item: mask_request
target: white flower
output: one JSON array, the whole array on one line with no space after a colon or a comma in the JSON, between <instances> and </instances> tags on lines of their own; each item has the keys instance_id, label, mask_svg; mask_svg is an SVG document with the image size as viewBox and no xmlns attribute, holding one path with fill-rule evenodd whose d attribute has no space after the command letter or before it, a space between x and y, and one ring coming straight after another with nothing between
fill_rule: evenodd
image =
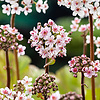
<instances>
[{"instance_id":1,"label":"white flower","mask_svg":"<svg viewBox=\"0 0 100 100\"><path fill-rule=\"evenodd\" d=\"M70 8L72 3L72 1L70 0L65 0L64 4L62 5L64 5L68 8Z\"/></svg>"},{"instance_id":2,"label":"white flower","mask_svg":"<svg viewBox=\"0 0 100 100\"><path fill-rule=\"evenodd\" d=\"M11 5L12 11L11 9L11 14L15 14L15 13L19 15L20 15L20 13L22 10L22 8L18 6L20 5L17 3L13 3L15 4Z\"/></svg>"},{"instance_id":3,"label":"white flower","mask_svg":"<svg viewBox=\"0 0 100 100\"><path fill-rule=\"evenodd\" d=\"M32 11L31 7L33 6L29 5L27 6L25 6L23 10L25 15L29 15L27 14L32 12Z\"/></svg>"},{"instance_id":4,"label":"white flower","mask_svg":"<svg viewBox=\"0 0 100 100\"><path fill-rule=\"evenodd\" d=\"M58 90L57 92L52 94L53 95L49 96L51 97L46 100L59 100L60 98L60 94Z\"/></svg>"},{"instance_id":5,"label":"white flower","mask_svg":"<svg viewBox=\"0 0 100 100\"><path fill-rule=\"evenodd\" d=\"M26 87L25 90L26 90L25 93L27 95L32 95L32 88L34 87L29 86L31 87Z\"/></svg>"},{"instance_id":6,"label":"white flower","mask_svg":"<svg viewBox=\"0 0 100 100\"><path fill-rule=\"evenodd\" d=\"M47 0L46 0L42 6L43 13L46 13L46 11L49 7L47 3Z\"/></svg>"},{"instance_id":7,"label":"white flower","mask_svg":"<svg viewBox=\"0 0 100 100\"><path fill-rule=\"evenodd\" d=\"M95 56L96 54L99 59L100 57L100 48L97 48L95 54Z\"/></svg>"},{"instance_id":8,"label":"white flower","mask_svg":"<svg viewBox=\"0 0 100 100\"><path fill-rule=\"evenodd\" d=\"M40 13L42 8L43 8L42 5L43 5L43 1L42 0L38 0L38 2L36 4L36 11Z\"/></svg>"},{"instance_id":9,"label":"white flower","mask_svg":"<svg viewBox=\"0 0 100 100\"><path fill-rule=\"evenodd\" d=\"M5 0L5 2L12 4L17 3L18 0Z\"/></svg>"},{"instance_id":10,"label":"white flower","mask_svg":"<svg viewBox=\"0 0 100 100\"><path fill-rule=\"evenodd\" d=\"M21 79L21 83L26 87L28 87L28 85L32 85L32 81L31 83L32 79L33 78L28 78L28 76L25 76L23 79L22 81Z\"/></svg>"},{"instance_id":11,"label":"white flower","mask_svg":"<svg viewBox=\"0 0 100 100\"><path fill-rule=\"evenodd\" d=\"M88 9L87 8L83 8L84 13L84 17L88 17L89 15Z\"/></svg>"},{"instance_id":12,"label":"white flower","mask_svg":"<svg viewBox=\"0 0 100 100\"><path fill-rule=\"evenodd\" d=\"M18 34L17 37L18 40L21 41L23 40L23 35L22 34Z\"/></svg>"},{"instance_id":13,"label":"white flower","mask_svg":"<svg viewBox=\"0 0 100 100\"><path fill-rule=\"evenodd\" d=\"M9 24L5 25L1 25L0 28L4 30L9 30L10 26Z\"/></svg>"},{"instance_id":14,"label":"white flower","mask_svg":"<svg viewBox=\"0 0 100 100\"><path fill-rule=\"evenodd\" d=\"M18 33L18 29L14 28L16 27L11 28L11 27L7 30L11 33L14 34L14 35Z\"/></svg>"},{"instance_id":15,"label":"white flower","mask_svg":"<svg viewBox=\"0 0 100 100\"><path fill-rule=\"evenodd\" d=\"M80 7L76 7L73 13L73 16L76 16L78 14L82 19L84 15L84 12L82 8Z\"/></svg>"},{"instance_id":16,"label":"white flower","mask_svg":"<svg viewBox=\"0 0 100 100\"><path fill-rule=\"evenodd\" d=\"M81 23L79 22L82 20L77 17L75 17L73 21L72 19L72 23L75 24Z\"/></svg>"},{"instance_id":17,"label":"white flower","mask_svg":"<svg viewBox=\"0 0 100 100\"><path fill-rule=\"evenodd\" d=\"M2 11L5 15L7 12L8 17L10 14L11 8L9 4L5 5L4 3L2 6L3 10Z\"/></svg>"},{"instance_id":18,"label":"white flower","mask_svg":"<svg viewBox=\"0 0 100 100\"><path fill-rule=\"evenodd\" d=\"M78 31L81 32L85 32L87 30L87 26L86 25L82 25L80 26Z\"/></svg>"},{"instance_id":19,"label":"white flower","mask_svg":"<svg viewBox=\"0 0 100 100\"><path fill-rule=\"evenodd\" d=\"M100 29L100 20L95 20L97 21L93 24L95 25L97 29Z\"/></svg>"},{"instance_id":20,"label":"white flower","mask_svg":"<svg viewBox=\"0 0 100 100\"><path fill-rule=\"evenodd\" d=\"M90 66L90 67L86 69L85 67L86 71L84 74L84 76L90 78L94 75L95 75L95 70L94 72L92 66Z\"/></svg>"},{"instance_id":21,"label":"white flower","mask_svg":"<svg viewBox=\"0 0 100 100\"><path fill-rule=\"evenodd\" d=\"M23 0L24 4L29 5L31 4L31 0Z\"/></svg>"},{"instance_id":22,"label":"white flower","mask_svg":"<svg viewBox=\"0 0 100 100\"><path fill-rule=\"evenodd\" d=\"M79 26L78 24L74 24L70 25L70 27L72 32L77 31L77 30Z\"/></svg>"},{"instance_id":23,"label":"white flower","mask_svg":"<svg viewBox=\"0 0 100 100\"><path fill-rule=\"evenodd\" d=\"M18 91L17 98L16 96L15 100L25 100L25 94L23 93L22 95L20 91Z\"/></svg>"},{"instance_id":24,"label":"white flower","mask_svg":"<svg viewBox=\"0 0 100 100\"><path fill-rule=\"evenodd\" d=\"M18 56L26 54L25 53L25 51L23 51L27 48L25 46L19 45L18 48Z\"/></svg>"},{"instance_id":25,"label":"white flower","mask_svg":"<svg viewBox=\"0 0 100 100\"><path fill-rule=\"evenodd\" d=\"M95 43L97 47L100 47L100 37L97 37L97 40L95 40Z\"/></svg>"}]
</instances>

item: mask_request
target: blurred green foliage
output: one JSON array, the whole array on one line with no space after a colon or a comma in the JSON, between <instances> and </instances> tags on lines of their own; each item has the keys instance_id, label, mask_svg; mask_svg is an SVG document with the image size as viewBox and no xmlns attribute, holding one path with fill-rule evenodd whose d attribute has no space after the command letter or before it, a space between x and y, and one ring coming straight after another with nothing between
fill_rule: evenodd
<instances>
[{"instance_id":1,"label":"blurred green foliage","mask_svg":"<svg viewBox=\"0 0 100 100\"><path fill-rule=\"evenodd\" d=\"M3 87L7 86L6 85L6 79L7 81L6 76L6 67L5 56L5 52L2 50L0 50L0 67L1 65L0 72L0 80L3 80L1 81L0 82L0 88ZM31 61L31 59L27 56L22 56L24 57L19 57L19 64L20 68L19 66L20 74L21 78L20 76L21 80L25 75L29 75L29 65ZM9 59L10 65L11 79L11 89L13 85L15 82L16 84L16 70L15 63L14 54L11 52L9 52Z\"/></svg>"}]
</instances>

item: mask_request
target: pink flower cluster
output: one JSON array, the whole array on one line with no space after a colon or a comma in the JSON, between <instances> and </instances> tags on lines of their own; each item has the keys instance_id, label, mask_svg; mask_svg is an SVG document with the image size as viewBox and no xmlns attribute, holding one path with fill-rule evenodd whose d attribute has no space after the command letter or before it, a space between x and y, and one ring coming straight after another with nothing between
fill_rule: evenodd
<instances>
[{"instance_id":1,"label":"pink flower cluster","mask_svg":"<svg viewBox=\"0 0 100 100\"><path fill-rule=\"evenodd\" d=\"M80 19L77 17L75 17L73 21L72 19L72 24L70 26L72 32L74 32L78 30L80 32L84 33L85 31L87 34L90 29L90 25L89 24L85 25L86 24L79 26L79 24L81 20L82 19Z\"/></svg>"},{"instance_id":2,"label":"pink flower cluster","mask_svg":"<svg viewBox=\"0 0 100 100\"><path fill-rule=\"evenodd\" d=\"M31 83L32 79L33 78L29 78L26 76L22 79L24 80L18 80L18 82L16 83L20 84L20 83L24 85L25 87L24 91L23 89L24 92L18 91L12 91L12 88L11 91L8 87L4 88L1 88L0 91L0 100L34 100L32 97L32 85L31 87L32 81Z\"/></svg>"},{"instance_id":3,"label":"pink flower cluster","mask_svg":"<svg viewBox=\"0 0 100 100\"><path fill-rule=\"evenodd\" d=\"M65 28L64 30L63 26L60 26L56 25L54 21L50 19L49 18L48 23L45 23L43 28L39 22L38 25L36 29L35 28L30 32L31 36L28 42L29 43L31 43L31 47L35 47L35 50L38 51L38 52L42 58L56 58L56 56L62 56L60 57L66 56L66 44L68 44L71 40L70 36L69 38L68 35L70 33L65 32Z\"/></svg>"},{"instance_id":4,"label":"pink flower cluster","mask_svg":"<svg viewBox=\"0 0 100 100\"><path fill-rule=\"evenodd\" d=\"M100 62L98 60L94 62L90 60L90 58L83 54L83 55L76 57L76 56L71 59L72 60L68 62L70 67L70 73L71 71L74 75L74 77L77 77L77 73L79 72L83 72L85 77L91 78L93 76L97 77L95 76L97 76L96 71L97 73L99 69L100 71Z\"/></svg>"},{"instance_id":5,"label":"pink flower cluster","mask_svg":"<svg viewBox=\"0 0 100 100\"><path fill-rule=\"evenodd\" d=\"M25 51L26 47L21 45L18 45L17 41L22 41L23 39L23 35L19 33L21 32L18 32L18 31L15 27L13 28L10 27L10 25L1 25L0 28L0 49L2 49L6 51L6 50L11 49L11 50L18 49L18 55L21 56L19 55L24 55L25 54L24 49Z\"/></svg>"},{"instance_id":6,"label":"pink flower cluster","mask_svg":"<svg viewBox=\"0 0 100 100\"><path fill-rule=\"evenodd\" d=\"M24 12L25 15L29 15L27 14L32 12L32 4L35 4L36 6L36 11L40 13L42 9L44 14L45 12L46 14L46 11L49 7L47 3L47 0L43 3L43 1L41 0L39 0L36 2L32 0L22 0L22 5L24 5L24 8L20 6L19 5L18 0L6 0L4 1L8 4L3 4L2 7L3 8L2 12L5 14L9 15L11 14L9 13L14 14L20 15L21 12Z\"/></svg>"}]
</instances>

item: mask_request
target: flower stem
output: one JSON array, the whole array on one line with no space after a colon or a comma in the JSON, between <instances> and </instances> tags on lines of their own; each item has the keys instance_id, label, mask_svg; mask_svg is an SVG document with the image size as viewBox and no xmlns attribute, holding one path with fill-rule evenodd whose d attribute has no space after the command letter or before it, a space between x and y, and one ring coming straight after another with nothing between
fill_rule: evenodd
<instances>
[{"instance_id":1,"label":"flower stem","mask_svg":"<svg viewBox=\"0 0 100 100\"><path fill-rule=\"evenodd\" d=\"M83 96L82 100L85 100L85 95L84 82L84 74L85 73L81 72L81 88L82 98Z\"/></svg>"},{"instance_id":2,"label":"flower stem","mask_svg":"<svg viewBox=\"0 0 100 100\"><path fill-rule=\"evenodd\" d=\"M85 73L81 72L81 92L83 99L84 100L85 100L85 95L84 82L84 74ZM86 42L86 37L87 33L85 31L83 35L82 34L83 40L83 54L87 55L86 54L86 45L87 47Z\"/></svg>"},{"instance_id":3,"label":"flower stem","mask_svg":"<svg viewBox=\"0 0 100 100\"><path fill-rule=\"evenodd\" d=\"M93 19L91 14L89 14L90 28L90 57L91 61L94 61L94 50L93 37ZM92 100L95 100L95 80L93 75L91 79L92 93Z\"/></svg>"},{"instance_id":4,"label":"flower stem","mask_svg":"<svg viewBox=\"0 0 100 100\"><path fill-rule=\"evenodd\" d=\"M18 58L17 54L17 50L15 48L14 50L15 60L16 68L17 80L19 80L20 79L19 70ZM12 13L11 19L11 23L10 21L11 24L12 29L14 26L15 16L17 15L13 14Z\"/></svg>"},{"instance_id":5,"label":"flower stem","mask_svg":"<svg viewBox=\"0 0 100 100\"><path fill-rule=\"evenodd\" d=\"M9 63L8 50L5 51L6 60L6 64L7 76L7 87L10 88L10 72Z\"/></svg>"},{"instance_id":6,"label":"flower stem","mask_svg":"<svg viewBox=\"0 0 100 100\"><path fill-rule=\"evenodd\" d=\"M17 80L21 79L20 78L19 69L18 61L17 50L15 48L14 52L15 58L16 68Z\"/></svg>"},{"instance_id":7,"label":"flower stem","mask_svg":"<svg viewBox=\"0 0 100 100\"><path fill-rule=\"evenodd\" d=\"M46 66L45 69L45 73L49 74L49 66ZM48 62L48 58L46 58L45 63L46 65Z\"/></svg>"}]
</instances>

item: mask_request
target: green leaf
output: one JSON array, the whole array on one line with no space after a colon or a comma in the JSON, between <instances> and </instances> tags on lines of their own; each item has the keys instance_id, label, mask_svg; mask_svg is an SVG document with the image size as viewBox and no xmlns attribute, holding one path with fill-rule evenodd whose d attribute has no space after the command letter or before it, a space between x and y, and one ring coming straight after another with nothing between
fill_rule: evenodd
<instances>
[{"instance_id":1,"label":"green leaf","mask_svg":"<svg viewBox=\"0 0 100 100\"><path fill-rule=\"evenodd\" d=\"M47 62L44 66L44 68L50 65L56 64L55 63L55 59L54 58L50 58L49 60L48 58L48 64Z\"/></svg>"}]
</instances>

